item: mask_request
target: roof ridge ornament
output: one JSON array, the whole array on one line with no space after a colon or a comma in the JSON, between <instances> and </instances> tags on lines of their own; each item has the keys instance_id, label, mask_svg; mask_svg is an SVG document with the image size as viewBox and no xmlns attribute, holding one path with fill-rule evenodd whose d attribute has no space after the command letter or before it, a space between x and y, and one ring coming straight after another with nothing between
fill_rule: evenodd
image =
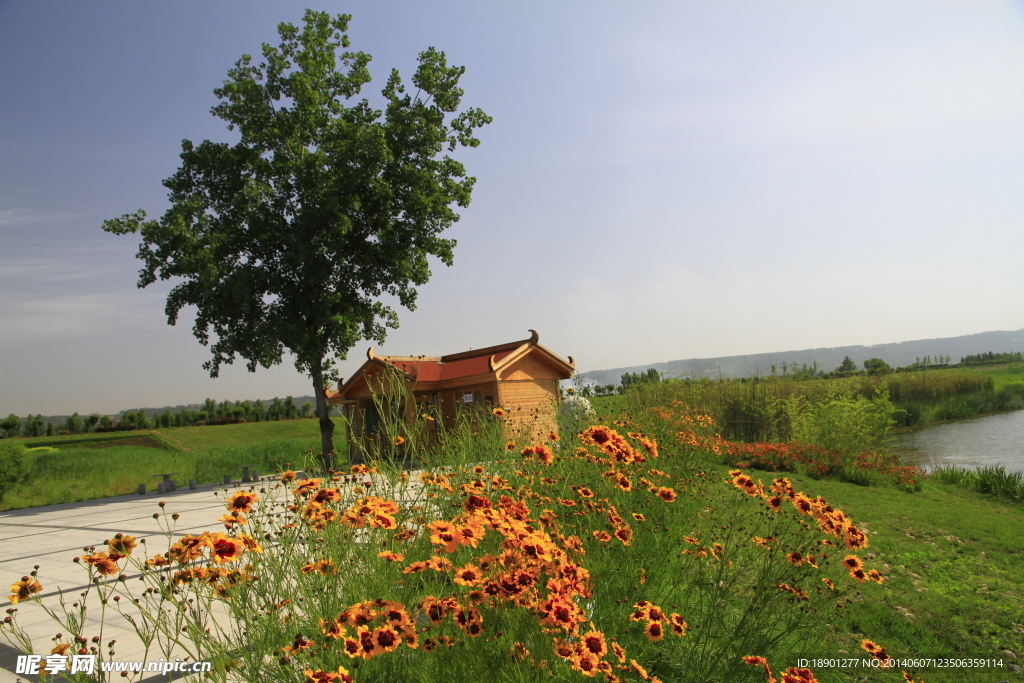
<instances>
[{"instance_id":1,"label":"roof ridge ornament","mask_svg":"<svg viewBox=\"0 0 1024 683\"><path fill-rule=\"evenodd\" d=\"M539 341L539 333L532 329L527 330L532 334L528 341L529 345L536 345Z\"/></svg>"},{"instance_id":2,"label":"roof ridge ornament","mask_svg":"<svg viewBox=\"0 0 1024 683\"><path fill-rule=\"evenodd\" d=\"M374 353L375 346L372 346L368 348L367 353L367 358L368 360L372 360L376 357Z\"/></svg>"}]
</instances>

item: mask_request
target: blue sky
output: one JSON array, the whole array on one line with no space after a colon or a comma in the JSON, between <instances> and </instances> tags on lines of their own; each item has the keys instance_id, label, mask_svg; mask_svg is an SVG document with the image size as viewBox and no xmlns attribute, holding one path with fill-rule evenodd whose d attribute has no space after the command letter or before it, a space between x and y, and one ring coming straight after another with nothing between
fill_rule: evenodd
<instances>
[{"instance_id":1,"label":"blue sky","mask_svg":"<svg viewBox=\"0 0 1024 683\"><path fill-rule=\"evenodd\" d=\"M495 121L480 132L481 147L458 155L478 181L471 205L448 235L459 240L452 269L438 264L415 312L400 311L401 323L377 353L437 355L524 338L535 328L546 346L588 370L678 359L939 337L1024 327L1024 229L1024 3L1018 2L520 2L323 2L313 9L350 13L353 48L373 54L371 99L393 66L409 79L418 51L433 45L466 68L464 104L483 108ZM310 382L289 363L250 375L241 360L213 380L200 367L209 354L192 336L190 316L169 328L162 313L168 284L137 290L137 239L101 232L101 221L142 208L157 217L168 207L162 181L178 168L181 139L233 141L223 122L209 114L217 88L238 56L278 42L277 22L301 23L304 5L288 2L76 3L6 0L0 11L0 414L112 412L130 407L310 394ZM362 342L340 366L344 376L358 367L370 342Z\"/></svg>"}]
</instances>

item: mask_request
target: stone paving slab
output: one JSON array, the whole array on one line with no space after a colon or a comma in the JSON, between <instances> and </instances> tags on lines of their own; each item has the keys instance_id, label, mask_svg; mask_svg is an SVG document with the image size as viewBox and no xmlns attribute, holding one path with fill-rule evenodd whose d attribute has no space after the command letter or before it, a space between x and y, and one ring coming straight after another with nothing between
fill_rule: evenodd
<instances>
[{"instance_id":1,"label":"stone paving slab","mask_svg":"<svg viewBox=\"0 0 1024 683\"><path fill-rule=\"evenodd\" d=\"M82 555L84 546L94 546L103 551L104 542L117 533L130 534L140 541L148 539L152 554L166 551L166 532L152 514L160 512L160 521L169 521L172 512L181 515L174 528L174 537L223 529L219 519L224 513L226 496L254 485L235 482L232 486L204 485L193 491L186 487L167 493L131 494L88 501L0 512L0 585L5 590L39 565L37 579L44 589L39 595L48 607L59 610L59 596L63 593L66 603L73 603L88 586L88 572L72 559ZM90 609L86 617L86 634L102 632L103 645L116 638L115 661L135 661L144 659L144 648L132 626L115 610L108 610L101 623L98 599L93 594L88 602ZM34 652L45 654L51 650L53 636L64 629L37 604L27 601L18 604L17 623L30 636ZM14 675L16 656L21 653L0 636L0 683L37 680L35 676ZM418 472L410 472L412 480L403 497L407 501L419 495L422 487L416 478ZM384 482L380 476L360 475L359 482L375 480L370 495L387 495L385 491L375 490ZM0 593L0 606L5 610L10 607L8 592ZM152 683L169 680L164 676L150 675L142 680ZM129 582L139 575L132 569L128 574ZM159 659L161 655L150 652L150 659ZM223 613L217 623L226 624ZM167 505L162 510L158 504L161 500ZM265 478L263 486L273 483Z\"/></svg>"},{"instance_id":2,"label":"stone paving slab","mask_svg":"<svg viewBox=\"0 0 1024 683\"><path fill-rule=\"evenodd\" d=\"M85 546L103 547L105 541L118 532L149 540L154 552L166 552L166 532L152 514L161 513L161 521L170 521L170 513L181 515L174 529L174 537L223 529L219 519L225 511L225 494L251 485L237 483L233 486L205 485L191 491L186 487L167 493L132 494L95 500L0 512L0 584L5 590L39 565L37 579L44 589L40 595L46 605L59 611L59 597L62 592L69 605L88 587L88 573L72 559L82 554ZM101 623L99 604L94 595L89 600L90 609L86 616L86 633L98 633L101 627L103 644L116 639L116 661L143 660L144 648L132 626L115 610L108 610ZM37 604L27 601L18 604L17 623L30 635L35 653L49 653L53 636L64 629ZM34 676L13 674L18 651L0 637L0 683L35 680ZM0 596L4 611L11 606L7 599L8 591ZM151 674L147 681L168 680ZM157 505L161 500L167 505L163 510ZM133 571L127 575L133 578L139 574Z\"/></svg>"}]
</instances>

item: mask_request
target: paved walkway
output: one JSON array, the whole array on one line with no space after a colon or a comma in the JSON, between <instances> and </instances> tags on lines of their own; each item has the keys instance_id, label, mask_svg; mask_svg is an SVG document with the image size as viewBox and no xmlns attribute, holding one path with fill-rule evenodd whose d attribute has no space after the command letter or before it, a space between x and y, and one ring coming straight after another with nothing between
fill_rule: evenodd
<instances>
[{"instance_id":1,"label":"paved walkway","mask_svg":"<svg viewBox=\"0 0 1024 683\"><path fill-rule=\"evenodd\" d=\"M166 538L153 514L161 512L161 521L168 521L171 513L180 514L174 536L224 529L218 520L225 511L223 489L221 485L205 485L192 492L186 487L170 493L132 494L89 501L0 512L0 585L4 591L0 596L0 603L5 611L10 607L7 588L39 566L37 579L43 588L41 595L45 605L59 610L59 597L61 590L70 604L88 586L87 571L72 559L81 555L86 545L105 551L104 542L118 532L149 540L152 554L166 551ZM63 629L37 604L26 601L18 604L17 622L31 637L34 652L48 654L52 647L51 639ZM119 614L110 611L102 625L102 644L117 639L115 661L142 660L144 650L132 626ZM36 680L34 676L14 675L18 651L0 637L0 683ZM99 603L94 594L88 602L90 610L86 618L86 635L100 634ZM150 673L149 681L166 680ZM167 506L162 510L157 504L164 500ZM159 659L160 655L151 653L150 658ZM227 491L241 487L237 484Z\"/></svg>"},{"instance_id":2,"label":"paved walkway","mask_svg":"<svg viewBox=\"0 0 1024 683\"><path fill-rule=\"evenodd\" d=\"M226 495L250 485L236 482L231 486L205 485L192 492L186 487L170 493L133 494L82 502L0 512L0 587L5 590L39 565L37 578L43 589L39 595L46 606L59 611L59 597L63 591L66 603L73 603L88 586L87 569L73 561L89 545L105 551L104 542L119 532L133 536L140 542L148 540L150 556L167 551L166 534L153 513L161 513L160 521L166 522L174 512L180 515L174 528L174 536L224 530L220 518L225 512ZM110 609L101 621L98 600L94 594L90 598L84 635L89 638L102 632L102 645L117 639L113 661L143 661L145 650L134 629L123 616ZM59 632L69 633L36 603L25 601L17 605L17 624L29 635L35 654L48 654L53 646L52 639ZM400 491L390 491L385 479L379 475L359 475L359 482L341 485L343 497L351 487L364 480L373 480L373 494L410 501L419 497L422 489L416 472L410 472L412 481ZM35 676L15 675L17 655L22 653L0 636L0 683L38 680ZM146 674L142 680L152 683L169 680L162 675ZM10 609L6 591L0 594L0 609ZM160 659L162 653L151 651L148 660ZM139 575L132 567L127 575L130 581ZM111 680L121 680L120 674L109 674ZM165 508L159 508L159 501L165 501Z\"/></svg>"}]
</instances>

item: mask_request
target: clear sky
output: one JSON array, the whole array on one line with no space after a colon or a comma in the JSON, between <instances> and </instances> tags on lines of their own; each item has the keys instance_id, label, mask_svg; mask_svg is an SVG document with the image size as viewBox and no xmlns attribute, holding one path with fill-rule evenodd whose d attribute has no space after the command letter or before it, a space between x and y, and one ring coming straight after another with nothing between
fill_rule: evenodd
<instances>
[{"instance_id":1,"label":"clear sky","mask_svg":"<svg viewBox=\"0 0 1024 683\"><path fill-rule=\"evenodd\" d=\"M409 79L418 52L432 45L466 68L464 104L483 108L495 121L480 132L482 145L459 155L477 181L472 203L447 235L459 240L452 269L438 264L413 313L400 309L401 323L377 353L438 355L525 338L532 327L550 350L575 357L580 371L679 359L952 336L1024 326L1024 2L632 2L392 2L322 2L313 9L350 13L353 48L373 54L374 82L363 91L374 98L392 66ZM301 23L304 5L293 2L72 2L0 0L0 414L111 412L134 407L310 394L312 384L289 363L249 375L240 361L211 380L201 368L209 353L191 335L191 315L170 328L162 311L168 283L137 290L137 238L102 233L101 221L142 208L155 217L168 208L163 180L178 168L181 139L233 141L223 122L208 113L227 71L243 53L258 55L262 42L278 43L277 22ZM362 342L340 366L345 377L360 365L371 342Z\"/></svg>"}]
</instances>

